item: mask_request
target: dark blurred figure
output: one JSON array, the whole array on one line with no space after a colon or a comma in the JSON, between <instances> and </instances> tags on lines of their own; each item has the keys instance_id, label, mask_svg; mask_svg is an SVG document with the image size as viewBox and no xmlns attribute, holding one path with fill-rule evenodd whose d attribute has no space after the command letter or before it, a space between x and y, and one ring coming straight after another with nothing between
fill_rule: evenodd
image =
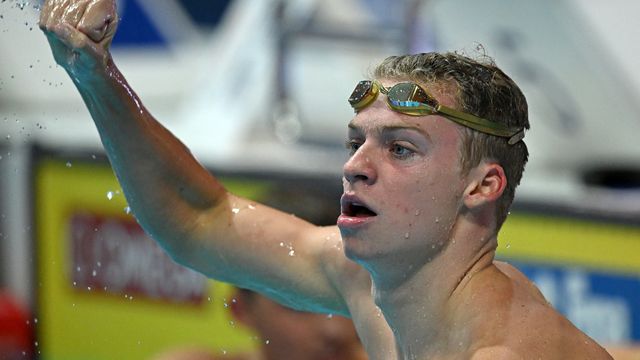
<instances>
[{"instance_id":1,"label":"dark blurred figure","mask_svg":"<svg viewBox=\"0 0 640 360\"><path fill-rule=\"evenodd\" d=\"M235 300L231 305L233 316L241 323L256 331L263 344L260 349L260 356L256 359L267 360L286 359L299 360L363 360L367 358L351 320L343 317L297 311L283 306L265 297L251 291L239 289L236 293Z\"/></svg>"},{"instance_id":2,"label":"dark blurred figure","mask_svg":"<svg viewBox=\"0 0 640 360\"><path fill-rule=\"evenodd\" d=\"M313 360L366 360L367 356L361 344L351 320L343 317L296 311L283 306L263 296L248 290L238 289L230 306L233 317L241 324L253 330L259 338L260 345L254 353L226 355L215 355L211 351L199 349L181 349L165 353L153 360Z\"/></svg>"}]
</instances>

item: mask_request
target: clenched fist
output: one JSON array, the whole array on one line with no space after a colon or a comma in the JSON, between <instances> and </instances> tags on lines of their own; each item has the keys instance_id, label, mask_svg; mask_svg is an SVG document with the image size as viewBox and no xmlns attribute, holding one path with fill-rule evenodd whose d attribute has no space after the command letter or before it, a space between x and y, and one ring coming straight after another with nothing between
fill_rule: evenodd
<instances>
[{"instance_id":1,"label":"clenched fist","mask_svg":"<svg viewBox=\"0 0 640 360\"><path fill-rule=\"evenodd\" d=\"M116 9L115 0L46 0L42 6L39 25L47 37L56 62L68 71L72 77L76 80L105 65L110 56L108 50L116 30L118 19Z\"/></svg>"}]
</instances>

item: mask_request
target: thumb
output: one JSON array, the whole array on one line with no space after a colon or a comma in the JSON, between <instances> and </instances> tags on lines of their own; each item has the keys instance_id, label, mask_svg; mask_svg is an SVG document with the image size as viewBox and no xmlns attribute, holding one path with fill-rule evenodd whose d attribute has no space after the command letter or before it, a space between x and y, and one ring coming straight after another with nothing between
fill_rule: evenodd
<instances>
[{"instance_id":1,"label":"thumb","mask_svg":"<svg viewBox=\"0 0 640 360\"><path fill-rule=\"evenodd\" d=\"M116 2L113 0L93 0L88 5L84 14L77 27L82 32L97 43L104 42L108 45L114 35L117 26L118 18L116 7Z\"/></svg>"}]
</instances>

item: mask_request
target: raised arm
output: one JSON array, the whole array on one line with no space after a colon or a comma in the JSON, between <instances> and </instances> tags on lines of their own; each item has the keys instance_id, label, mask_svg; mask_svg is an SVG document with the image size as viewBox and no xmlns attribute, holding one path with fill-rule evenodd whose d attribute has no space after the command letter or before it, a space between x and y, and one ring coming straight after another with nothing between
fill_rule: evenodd
<instances>
[{"instance_id":1,"label":"raised arm","mask_svg":"<svg viewBox=\"0 0 640 360\"><path fill-rule=\"evenodd\" d=\"M146 231L179 263L197 270L213 278L267 293L285 303L303 309L348 314L344 292L349 271L362 271L347 260L340 249L340 236L336 227L320 228L294 217L230 194L191 154L188 149L147 111L115 65L109 51L118 21L114 0L46 0L41 11L40 26L48 38L55 60L67 71L81 95L93 118L109 158L136 218Z\"/></svg>"}]
</instances>

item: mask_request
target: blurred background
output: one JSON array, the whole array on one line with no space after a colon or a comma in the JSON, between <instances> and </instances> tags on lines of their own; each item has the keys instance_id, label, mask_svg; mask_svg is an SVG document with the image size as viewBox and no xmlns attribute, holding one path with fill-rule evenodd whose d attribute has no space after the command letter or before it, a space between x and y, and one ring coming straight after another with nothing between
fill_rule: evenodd
<instances>
[{"instance_id":1,"label":"blurred background","mask_svg":"<svg viewBox=\"0 0 640 360\"><path fill-rule=\"evenodd\" d=\"M410 52L458 51L471 56L490 55L520 85L529 101L532 128L525 137L532 154L511 215L500 237L500 257L517 265L540 286L549 301L585 332L607 346L624 346L640 342L640 140L640 72L636 71L640 52L640 2L629 0L592 1L458 0L118 0L121 23L112 48L115 61L151 112L192 150L205 166L222 175L228 187L239 194L274 204L302 217L337 217L346 125L353 115L346 99L355 85L385 56ZM0 1L0 290L0 353L7 358L78 359L145 359L174 346L204 346L222 356L257 346L257 336L230 321L227 308L231 300L227 285L210 281L171 262L137 226L107 162L90 116L65 72L55 65L44 36L38 29L39 1Z\"/></svg>"}]
</instances>

